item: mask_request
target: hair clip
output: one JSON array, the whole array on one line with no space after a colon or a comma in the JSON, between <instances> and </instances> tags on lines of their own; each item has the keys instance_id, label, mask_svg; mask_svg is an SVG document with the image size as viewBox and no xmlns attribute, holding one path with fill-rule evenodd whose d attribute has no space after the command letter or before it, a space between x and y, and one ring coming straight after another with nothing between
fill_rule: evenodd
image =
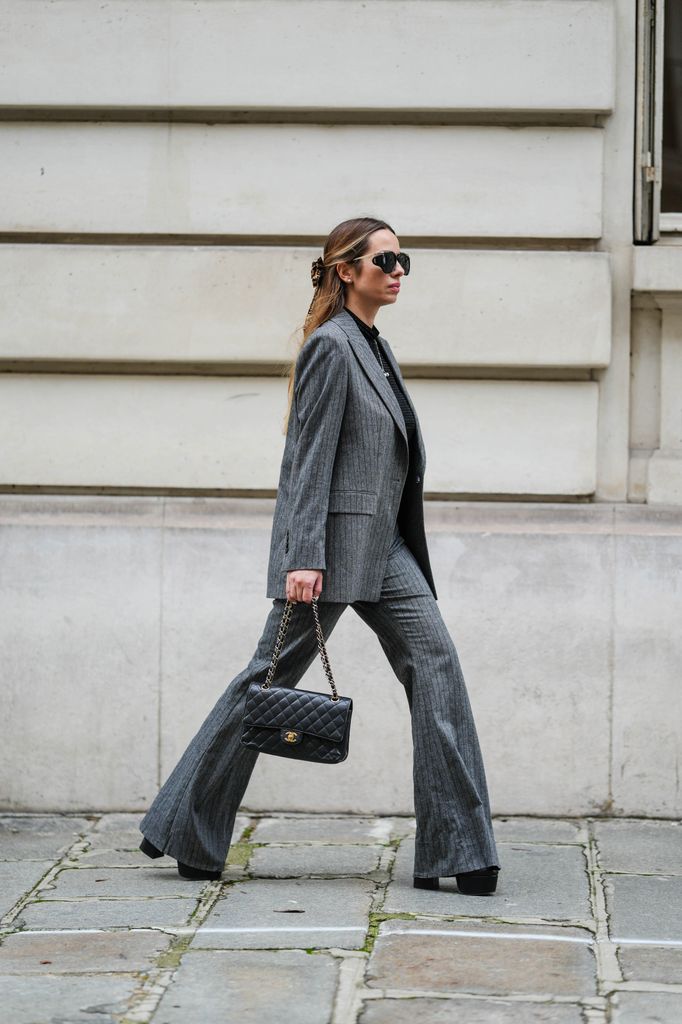
<instances>
[{"instance_id":1,"label":"hair clip","mask_svg":"<svg viewBox=\"0 0 682 1024\"><path fill-rule=\"evenodd\" d=\"M311 271L311 278L313 287L317 287L321 280L325 269L323 257L319 257L312 262Z\"/></svg>"}]
</instances>

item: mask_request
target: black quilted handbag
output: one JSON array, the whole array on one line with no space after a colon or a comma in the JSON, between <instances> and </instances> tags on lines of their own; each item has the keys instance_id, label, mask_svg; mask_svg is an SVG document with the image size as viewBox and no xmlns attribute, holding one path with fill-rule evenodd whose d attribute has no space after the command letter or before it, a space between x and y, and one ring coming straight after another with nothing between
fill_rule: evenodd
<instances>
[{"instance_id":1,"label":"black quilted handbag","mask_svg":"<svg viewBox=\"0 0 682 1024\"><path fill-rule=\"evenodd\" d=\"M331 670L319 619L318 600L316 595L312 600L320 656L332 691L332 695L293 687L271 686L282 645L295 603L286 601L268 675L262 684L251 682L247 692L241 738L241 743L260 752L315 762L334 764L345 760L348 755L350 728L352 712L352 698L338 695Z\"/></svg>"}]
</instances>

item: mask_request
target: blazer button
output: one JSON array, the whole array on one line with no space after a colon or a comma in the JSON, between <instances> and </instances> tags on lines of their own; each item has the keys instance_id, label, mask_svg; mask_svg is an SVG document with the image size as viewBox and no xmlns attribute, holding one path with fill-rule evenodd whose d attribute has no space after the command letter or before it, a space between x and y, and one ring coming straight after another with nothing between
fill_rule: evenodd
<instances>
[{"instance_id":1,"label":"blazer button","mask_svg":"<svg viewBox=\"0 0 682 1024\"><path fill-rule=\"evenodd\" d=\"M416 481L418 484L421 480L421 477L418 475L416 475Z\"/></svg>"}]
</instances>

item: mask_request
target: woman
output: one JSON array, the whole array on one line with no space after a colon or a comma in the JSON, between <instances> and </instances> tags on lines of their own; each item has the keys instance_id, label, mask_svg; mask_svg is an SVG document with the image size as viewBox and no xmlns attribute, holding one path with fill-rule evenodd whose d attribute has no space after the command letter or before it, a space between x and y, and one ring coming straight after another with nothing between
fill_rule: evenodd
<instances>
[{"instance_id":1,"label":"woman","mask_svg":"<svg viewBox=\"0 0 682 1024\"><path fill-rule=\"evenodd\" d=\"M418 420L391 348L373 324L377 309L396 302L410 263L390 225L373 217L346 220L333 229L311 272L315 293L304 326L302 345L290 372L286 435L271 537L266 594L274 600L252 659L219 698L141 822L142 850L153 858L166 853L176 858L182 877L219 878L224 865L238 809L259 752L240 743L243 706L249 684L267 676L286 598L295 604L277 666L277 685L296 686L318 652L310 605L315 595L324 636L328 636L348 604L374 630L398 679L403 684L411 713L416 827L413 883L418 888L438 889L440 876L456 876L459 892L478 895L495 892L499 868L481 752L457 652L439 611L424 532L423 509L424 446Z\"/></svg>"}]
</instances>

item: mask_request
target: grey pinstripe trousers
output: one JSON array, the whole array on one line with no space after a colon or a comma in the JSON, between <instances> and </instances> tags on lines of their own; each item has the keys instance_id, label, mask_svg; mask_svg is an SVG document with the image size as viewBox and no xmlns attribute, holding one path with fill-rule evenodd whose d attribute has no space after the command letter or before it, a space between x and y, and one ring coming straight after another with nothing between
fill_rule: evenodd
<instances>
[{"instance_id":1,"label":"grey pinstripe trousers","mask_svg":"<svg viewBox=\"0 0 682 1024\"><path fill-rule=\"evenodd\" d=\"M379 602L353 602L351 606L375 632L395 674L404 687L410 709L413 744L413 788L416 823L414 875L443 877L500 863L494 839L484 766L472 712L456 649L423 574L396 525ZM232 680L202 724L141 821L139 827L149 841L175 859L198 868L222 870L227 856L238 810L259 753L240 744L243 704L250 681L263 681L268 671L285 601L275 597L258 644L249 664ZM294 608L278 662L276 685L296 686L319 653L310 609L300 602ZM318 609L325 638L329 636L347 604L320 600Z\"/></svg>"}]
</instances>

